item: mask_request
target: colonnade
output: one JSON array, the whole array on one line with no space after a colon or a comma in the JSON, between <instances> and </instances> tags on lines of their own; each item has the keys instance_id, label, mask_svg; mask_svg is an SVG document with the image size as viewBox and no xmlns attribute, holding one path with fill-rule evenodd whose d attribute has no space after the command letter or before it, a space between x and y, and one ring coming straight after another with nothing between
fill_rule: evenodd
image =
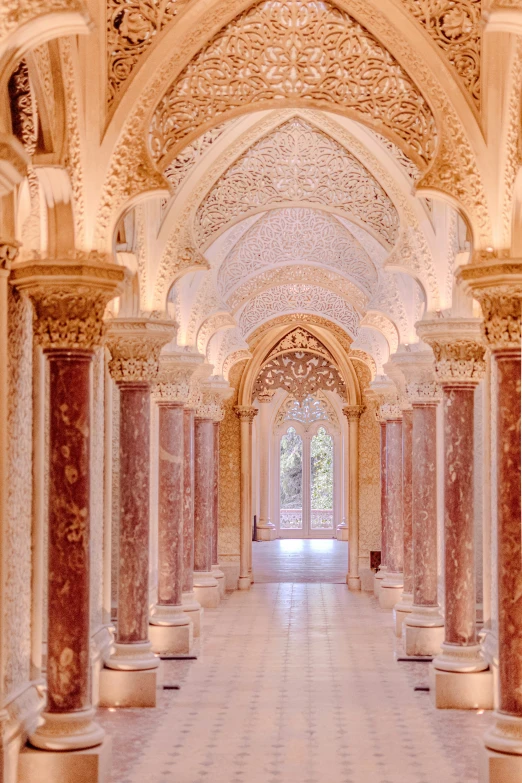
<instances>
[{"instance_id":1,"label":"colonnade","mask_svg":"<svg viewBox=\"0 0 522 783\"><path fill-rule=\"evenodd\" d=\"M416 327L421 343L397 351L386 369L395 382L381 398L382 567L375 579L375 590L382 608L394 609L396 634L403 637L405 656L430 659L430 692L437 708L495 709L493 726L486 735L480 763L480 780L510 783L522 779L522 700L520 696L522 649L522 604L520 475L520 348L521 280L519 265L500 261L461 267L460 282L481 304L483 319L447 317L421 321ZM487 647L477 629L474 511L474 389L484 378L491 379L491 497L497 537L492 542L492 572L498 574L498 603L486 612ZM442 407L443 469L443 606L439 605L437 506L437 407Z\"/></svg>"}]
</instances>

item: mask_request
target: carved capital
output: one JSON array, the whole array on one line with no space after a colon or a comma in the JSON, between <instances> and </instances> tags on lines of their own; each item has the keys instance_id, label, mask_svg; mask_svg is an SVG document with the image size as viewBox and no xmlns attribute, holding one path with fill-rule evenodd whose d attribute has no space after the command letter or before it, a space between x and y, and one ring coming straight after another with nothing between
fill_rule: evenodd
<instances>
[{"instance_id":1,"label":"carved capital","mask_svg":"<svg viewBox=\"0 0 522 783\"><path fill-rule=\"evenodd\" d=\"M109 363L109 370L113 379L119 384L130 383L151 383L156 379L159 368L159 358L162 347L172 340L176 333L176 326L174 322L165 320L155 320L147 318L109 320L107 332L107 343L112 357Z\"/></svg>"},{"instance_id":2,"label":"carved capital","mask_svg":"<svg viewBox=\"0 0 522 783\"><path fill-rule=\"evenodd\" d=\"M233 409L236 415L241 421L247 421L251 424L258 413L258 409L252 406L237 406Z\"/></svg>"},{"instance_id":3,"label":"carved capital","mask_svg":"<svg viewBox=\"0 0 522 783\"><path fill-rule=\"evenodd\" d=\"M437 380L442 386L459 384L476 385L483 379L486 370L485 349L481 335L481 321L477 319L458 319L439 319L421 322L416 325L419 336L432 348L435 359L435 372Z\"/></svg>"},{"instance_id":4,"label":"carved capital","mask_svg":"<svg viewBox=\"0 0 522 783\"><path fill-rule=\"evenodd\" d=\"M159 370L153 390L153 398L159 403L176 403L184 405L188 402L191 389L191 382L195 372L201 365L202 357L194 353L170 352L160 355L159 362Z\"/></svg>"},{"instance_id":5,"label":"carved capital","mask_svg":"<svg viewBox=\"0 0 522 783\"><path fill-rule=\"evenodd\" d=\"M121 293L125 274L124 268L108 262L104 255L78 252L66 259L42 259L13 263L10 281L18 290L31 298L34 308L34 340L46 350L92 350L102 344L105 332L104 311L109 301Z\"/></svg>"},{"instance_id":6,"label":"carved capital","mask_svg":"<svg viewBox=\"0 0 522 783\"><path fill-rule=\"evenodd\" d=\"M420 404L438 404L441 398L440 388L436 380L433 354L431 350L418 350L414 351L405 351L397 352L393 358L393 362L401 371L405 380L405 396L411 405Z\"/></svg>"},{"instance_id":7,"label":"carved capital","mask_svg":"<svg viewBox=\"0 0 522 783\"><path fill-rule=\"evenodd\" d=\"M522 259L491 259L464 266L458 270L457 278L480 303L483 316L483 334L487 344L494 351L516 348L520 350L521 342L522 312Z\"/></svg>"},{"instance_id":8,"label":"carved capital","mask_svg":"<svg viewBox=\"0 0 522 783\"><path fill-rule=\"evenodd\" d=\"M196 418L211 419L215 422L220 422L224 416L223 402L232 394L232 388L226 383L213 382L215 383L200 383L201 396L196 411Z\"/></svg>"},{"instance_id":9,"label":"carved capital","mask_svg":"<svg viewBox=\"0 0 522 783\"><path fill-rule=\"evenodd\" d=\"M361 416L364 411L364 406L358 405L351 405L349 406L344 406L342 411L349 423L353 421L357 421L358 422Z\"/></svg>"},{"instance_id":10,"label":"carved capital","mask_svg":"<svg viewBox=\"0 0 522 783\"><path fill-rule=\"evenodd\" d=\"M380 406L379 417L379 421L383 422L392 421L402 420L402 410L398 400L396 401L392 401L386 402Z\"/></svg>"},{"instance_id":11,"label":"carved capital","mask_svg":"<svg viewBox=\"0 0 522 783\"><path fill-rule=\"evenodd\" d=\"M15 240L4 240L0 238L0 270L10 271L12 264L16 261L21 244Z\"/></svg>"}]
</instances>

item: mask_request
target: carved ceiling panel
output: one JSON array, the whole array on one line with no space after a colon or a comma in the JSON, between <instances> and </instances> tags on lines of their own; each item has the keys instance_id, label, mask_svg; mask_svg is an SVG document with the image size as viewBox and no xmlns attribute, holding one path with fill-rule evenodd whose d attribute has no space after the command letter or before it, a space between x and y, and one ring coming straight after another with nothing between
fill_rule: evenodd
<instances>
[{"instance_id":1,"label":"carved ceiling panel","mask_svg":"<svg viewBox=\"0 0 522 783\"><path fill-rule=\"evenodd\" d=\"M263 366L254 385L252 397L262 400L270 399L277 389L285 389L295 400L302 401L308 396L316 394L321 389L337 392L342 398L346 399L346 387L337 367L324 357L304 351L298 351L291 353L286 353L271 359Z\"/></svg>"},{"instance_id":2,"label":"carved ceiling panel","mask_svg":"<svg viewBox=\"0 0 522 783\"><path fill-rule=\"evenodd\" d=\"M316 313L332 320L344 327L350 336L355 336L358 330L359 316L352 306L338 295L333 292L315 286L302 284L275 287L264 292L255 297L242 312L239 321L240 332L245 336L254 330L259 324L279 314L295 311Z\"/></svg>"},{"instance_id":3,"label":"carved ceiling panel","mask_svg":"<svg viewBox=\"0 0 522 783\"><path fill-rule=\"evenodd\" d=\"M290 202L308 203L342 210L363 222L389 245L394 245L399 233L399 216L391 200L376 180L358 159L332 138L299 118L293 118L257 142L235 163L225 172L202 203L196 214L194 227L196 242L201 246L240 215Z\"/></svg>"},{"instance_id":4,"label":"carved ceiling panel","mask_svg":"<svg viewBox=\"0 0 522 783\"><path fill-rule=\"evenodd\" d=\"M334 217L327 213L304 208L288 208L271 212L255 223L233 248L220 268L218 276L218 287L224 297L249 275L268 266L275 266L284 264L317 265L333 268L352 279L364 291L370 294L377 281L377 271L365 251L349 231Z\"/></svg>"},{"instance_id":5,"label":"carved ceiling panel","mask_svg":"<svg viewBox=\"0 0 522 783\"><path fill-rule=\"evenodd\" d=\"M183 149L180 153L165 169L164 174L170 185L171 196L174 196L179 189L183 182L199 162L208 149L220 138L226 128L229 127L229 123L222 123L207 131L200 136L194 141Z\"/></svg>"},{"instance_id":6,"label":"carved ceiling panel","mask_svg":"<svg viewBox=\"0 0 522 783\"><path fill-rule=\"evenodd\" d=\"M438 47L442 49L460 77L477 106L480 106L480 70L481 48L481 0L401 0L402 3L422 26Z\"/></svg>"},{"instance_id":7,"label":"carved ceiling panel","mask_svg":"<svg viewBox=\"0 0 522 783\"><path fill-rule=\"evenodd\" d=\"M284 99L295 100L304 99L317 104L331 104L352 112L359 119L388 129L400 140L407 151L421 163L428 164L434 153L436 138L435 120L426 101L412 80L397 61L370 32L345 12L325 0L311 2L307 0L263 0L247 10L218 32L185 68L157 105L151 122L149 143L152 156L158 163L186 136L204 123L213 123L227 111L258 103Z\"/></svg>"}]
</instances>

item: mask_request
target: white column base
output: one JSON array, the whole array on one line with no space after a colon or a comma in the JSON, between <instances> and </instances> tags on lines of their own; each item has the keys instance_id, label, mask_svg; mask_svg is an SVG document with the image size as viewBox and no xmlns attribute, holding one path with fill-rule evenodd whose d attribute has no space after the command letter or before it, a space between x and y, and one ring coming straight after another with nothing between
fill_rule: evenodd
<instances>
[{"instance_id":1,"label":"white column base","mask_svg":"<svg viewBox=\"0 0 522 783\"><path fill-rule=\"evenodd\" d=\"M263 542L275 540L277 537L277 528L271 523L270 522L263 524L258 524L256 529L257 537L257 541Z\"/></svg>"},{"instance_id":2,"label":"white column base","mask_svg":"<svg viewBox=\"0 0 522 783\"><path fill-rule=\"evenodd\" d=\"M389 610L392 610L395 606L401 600L403 592L403 579L402 574L386 573L385 577L382 581L379 593L379 603L381 608Z\"/></svg>"},{"instance_id":3,"label":"white column base","mask_svg":"<svg viewBox=\"0 0 522 783\"><path fill-rule=\"evenodd\" d=\"M111 654L105 663L106 668L123 671L135 671L155 669L159 666L159 661L152 651L150 641L141 643L129 644L114 643Z\"/></svg>"},{"instance_id":4,"label":"white column base","mask_svg":"<svg viewBox=\"0 0 522 783\"><path fill-rule=\"evenodd\" d=\"M162 668L136 671L121 671L109 669L102 670L100 677L100 707L141 708L152 708L157 706L158 694L163 686Z\"/></svg>"},{"instance_id":5,"label":"white column base","mask_svg":"<svg viewBox=\"0 0 522 783\"><path fill-rule=\"evenodd\" d=\"M403 592L400 601L394 606L393 611L395 623L395 633L398 638L402 638L404 622L406 618L412 611L412 595Z\"/></svg>"},{"instance_id":6,"label":"white column base","mask_svg":"<svg viewBox=\"0 0 522 783\"><path fill-rule=\"evenodd\" d=\"M421 607L413 605L411 613L405 618L403 632L406 656L434 656L438 654L444 639L444 622L437 607Z\"/></svg>"},{"instance_id":7,"label":"white column base","mask_svg":"<svg viewBox=\"0 0 522 783\"><path fill-rule=\"evenodd\" d=\"M348 541L348 537L349 531L348 526L344 523L342 523L336 527L336 536L337 540Z\"/></svg>"},{"instance_id":8,"label":"white column base","mask_svg":"<svg viewBox=\"0 0 522 783\"><path fill-rule=\"evenodd\" d=\"M379 598L380 591L385 574L384 570L380 569L374 576L374 597Z\"/></svg>"},{"instance_id":9,"label":"white column base","mask_svg":"<svg viewBox=\"0 0 522 783\"><path fill-rule=\"evenodd\" d=\"M493 710L493 676L491 671L461 672L450 672L437 669L432 663L429 670L430 697L435 707L439 709L474 709Z\"/></svg>"},{"instance_id":10,"label":"white column base","mask_svg":"<svg viewBox=\"0 0 522 783\"><path fill-rule=\"evenodd\" d=\"M477 644L466 646L461 646L443 642L440 653L436 657L433 662L436 669L447 672L466 673L481 672L488 670L488 664L482 655L481 644Z\"/></svg>"},{"instance_id":11,"label":"white column base","mask_svg":"<svg viewBox=\"0 0 522 783\"><path fill-rule=\"evenodd\" d=\"M108 783L110 778L112 741L111 737L106 736L101 744L93 748L63 752L56 752L25 747L20 752L18 762L18 783L73 783L84 781L91 783Z\"/></svg>"},{"instance_id":12,"label":"white column base","mask_svg":"<svg viewBox=\"0 0 522 783\"><path fill-rule=\"evenodd\" d=\"M479 751L479 783L520 783L522 780L522 756L502 753L497 752L483 746Z\"/></svg>"},{"instance_id":13,"label":"white column base","mask_svg":"<svg viewBox=\"0 0 522 783\"><path fill-rule=\"evenodd\" d=\"M168 606L157 605L150 619L149 634L153 652L157 654L188 654L192 648L193 640L193 627L190 618L181 606Z\"/></svg>"},{"instance_id":14,"label":"white column base","mask_svg":"<svg viewBox=\"0 0 522 783\"><path fill-rule=\"evenodd\" d=\"M217 581L220 595L220 599L224 597L226 593L226 585L225 574L220 569L218 564L214 564L216 565L212 565L212 575Z\"/></svg>"},{"instance_id":15,"label":"white column base","mask_svg":"<svg viewBox=\"0 0 522 783\"><path fill-rule=\"evenodd\" d=\"M522 761L522 718L517 717L497 711L494 714L494 723L486 733L484 737L485 746L490 750L504 754L519 757Z\"/></svg>"},{"instance_id":16,"label":"white column base","mask_svg":"<svg viewBox=\"0 0 522 783\"><path fill-rule=\"evenodd\" d=\"M238 580L238 589L241 590L249 590L251 585L251 580L250 576L240 576Z\"/></svg>"},{"instance_id":17,"label":"white column base","mask_svg":"<svg viewBox=\"0 0 522 783\"><path fill-rule=\"evenodd\" d=\"M30 743L36 748L46 751L72 751L89 749L101 745L105 737L105 731L93 720L95 713L94 708L90 707L76 712L64 713L58 713L44 712L41 717L41 721L35 731L30 737Z\"/></svg>"},{"instance_id":18,"label":"white column base","mask_svg":"<svg viewBox=\"0 0 522 783\"><path fill-rule=\"evenodd\" d=\"M194 595L196 600L202 608L209 609L218 608L220 601L220 596L219 587L217 581L212 574L212 572L194 572Z\"/></svg>"},{"instance_id":19,"label":"white column base","mask_svg":"<svg viewBox=\"0 0 522 783\"><path fill-rule=\"evenodd\" d=\"M346 575L346 582L350 591L361 591L361 580L359 576L354 576Z\"/></svg>"},{"instance_id":20,"label":"white column base","mask_svg":"<svg viewBox=\"0 0 522 783\"><path fill-rule=\"evenodd\" d=\"M182 607L183 611L191 620L193 628L193 637L198 638L201 633L201 627L203 614L203 610L199 602L195 600L194 591L188 592L182 594Z\"/></svg>"}]
</instances>

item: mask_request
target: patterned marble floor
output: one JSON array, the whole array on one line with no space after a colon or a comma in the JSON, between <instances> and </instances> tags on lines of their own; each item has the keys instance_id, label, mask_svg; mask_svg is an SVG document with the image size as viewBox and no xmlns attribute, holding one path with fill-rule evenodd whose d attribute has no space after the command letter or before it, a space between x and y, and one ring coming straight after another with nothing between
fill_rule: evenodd
<instances>
[{"instance_id":1,"label":"patterned marble floor","mask_svg":"<svg viewBox=\"0 0 522 783\"><path fill-rule=\"evenodd\" d=\"M392 615L381 610L370 593L351 594L343 584L257 584L251 591L230 593L217 610L205 612L204 636L197 661L164 662L166 683L178 682L182 689L164 691L157 710L100 711L101 720L114 739L112 783L475 783L477 752L489 715L472 712L435 711L426 692L415 692L413 686L427 682L427 664L396 662L397 643L392 632Z\"/></svg>"},{"instance_id":2,"label":"patterned marble floor","mask_svg":"<svg viewBox=\"0 0 522 783\"><path fill-rule=\"evenodd\" d=\"M281 539L270 542L254 542L252 556L253 573L256 584L278 582L316 582L345 583L348 566L348 543L330 538L326 539Z\"/></svg>"}]
</instances>

